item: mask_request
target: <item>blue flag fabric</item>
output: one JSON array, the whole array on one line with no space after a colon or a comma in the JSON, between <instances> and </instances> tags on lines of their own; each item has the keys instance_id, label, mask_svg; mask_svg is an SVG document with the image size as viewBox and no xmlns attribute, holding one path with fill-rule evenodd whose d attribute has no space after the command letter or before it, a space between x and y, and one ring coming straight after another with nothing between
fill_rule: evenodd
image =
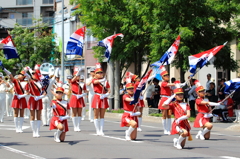
<instances>
[{"instance_id":1,"label":"blue flag fabric","mask_svg":"<svg viewBox=\"0 0 240 159\"><path fill-rule=\"evenodd\" d=\"M0 42L0 43L4 44L3 49L4 54L6 59L19 58L19 56L17 52L17 50L10 35L9 35L4 39Z\"/></svg>"},{"instance_id":2,"label":"blue flag fabric","mask_svg":"<svg viewBox=\"0 0 240 159\"><path fill-rule=\"evenodd\" d=\"M227 94L231 93L233 91L239 91L240 89L240 78L235 78L237 79L233 79L224 83L225 87L224 92Z\"/></svg>"}]
</instances>

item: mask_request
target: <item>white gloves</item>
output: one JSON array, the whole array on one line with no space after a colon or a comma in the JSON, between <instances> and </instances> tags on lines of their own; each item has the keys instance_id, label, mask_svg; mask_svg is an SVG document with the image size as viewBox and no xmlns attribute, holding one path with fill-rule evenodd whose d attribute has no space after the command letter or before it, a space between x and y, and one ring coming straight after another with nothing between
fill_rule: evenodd
<instances>
[{"instance_id":1,"label":"white gloves","mask_svg":"<svg viewBox=\"0 0 240 159\"><path fill-rule=\"evenodd\" d=\"M67 115L65 116L60 116L59 119L61 121L65 120L70 118L71 117Z\"/></svg>"},{"instance_id":2,"label":"white gloves","mask_svg":"<svg viewBox=\"0 0 240 159\"><path fill-rule=\"evenodd\" d=\"M18 99L19 99L23 98L27 96L27 94L22 94L24 95L16 95Z\"/></svg>"},{"instance_id":3,"label":"white gloves","mask_svg":"<svg viewBox=\"0 0 240 159\"><path fill-rule=\"evenodd\" d=\"M54 71L54 76L57 77L59 77L59 68L56 68L55 73Z\"/></svg>"},{"instance_id":4,"label":"white gloves","mask_svg":"<svg viewBox=\"0 0 240 159\"><path fill-rule=\"evenodd\" d=\"M107 93L102 95L101 94L100 99L103 99L109 96L109 93Z\"/></svg>"},{"instance_id":5,"label":"white gloves","mask_svg":"<svg viewBox=\"0 0 240 159\"><path fill-rule=\"evenodd\" d=\"M214 116L210 113L206 113L208 114L204 114L204 118L210 118Z\"/></svg>"},{"instance_id":6,"label":"white gloves","mask_svg":"<svg viewBox=\"0 0 240 159\"><path fill-rule=\"evenodd\" d=\"M27 80L31 79L30 75L27 73L24 74L24 75L27 79Z\"/></svg>"},{"instance_id":7,"label":"white gloves","mask_svg":"<svg viewBox=\"0 0 240 159\"><path fill-rule=\"evenodd\" d=\"M7 75L11 75L11 72L9 71L5 68L3 70Z\"/></svg>"},{"instance_id":8,"label":"white gloves","mask_svg":"<svg viewBox=\"0 0 240 159\"><path fill-rule=\"evenodd\" d=\"M220 106L222 104L219 103L211 102L207 103L211 106Z\"/></svg>"},{"instance_id":9,"label":"white gloves","mask_svg":"<svg viewBox=\"0 0 240 159\"><path fill-rule=\"evenodd\" d=\"M52 108L55 109L56 107L56 106L53 102Z\"/></svg>"},{"instance_id":10,"label":"white gloves","mask_svg":"<svg viewBox=\"0 0 240 159\"><path fill-rule=\"evenodd\" d=\"M186 84L186 82L182 83L180 83L180 87L184 87Z\"/></svg>"},{"instance_id":11,"label":"white gloves","mask_svg":"<svg viewBox=\"0 0 240 159\"><path fill-rule=\"evenodd\" d=\"M141 100L143 100L144 97L140 95L139 98Z\"/></svg>"},{"instance_id":12,"label":"white gloves","mask_svg":"<svg viewBox=\"0 0 240 159\"><path fill-rule=\"evenodd\" d=\"M81 98L87 94L85 93L84 93L80 95L77 95L77 99Z\"/></svg>"},{"instance_id":13,"label":"white gloves","mask_svg":"<svg viewBox=\"0 0 240 159\"><path fill-rule=\"evenodd\" d=\"M141 115L141 112L133 112L135 113L130 113L130 116L137 116Z\"/></svg>"},{"instance_id":14,"label":"white gloves","mask_svg":"<svg viewBox=\"0 0 240 159\"><path fill-rule=\"evenodd\" d=\"M101 82L99 83L105 82L107 80L104 78L97 81Z\"/></svg>"},{"instance_id":15,"label":"white gloves","mask_svg":"<svg viewBox=\"0 0 240 159\"><path fill-rule=\"evenodd\" d=\"M177 125L178 123L179 125L180 121L187 119L189 118L185 115L186 116L182 116L175 121Z\"/></svg>"},{"instance_id":16,"label":"white gloves","mask_svg":"<svg viewBox=\"0 0 240 159\"><path fill-rule=\"evenodd\" d=\"M150 81L155 78L156 75L155 74L151 76L150 76L147 81Z\"/></svg>"},{"instance_id":17,"label":"white gloves","mask_svg":"<svg viewBox=\"0 0 240 159\"><path fill-rule=\"evenodd\" d=\"M80 73L82 69L80 67L76 75L76 76L80 76Z\"/></svg>"},{"instance_id":18,"label":"white gloves","mask_svg":"<svg viewBox=\"0 0 240 159\"><path fill-rule=\"evenodd\" d=\"M172 100L175 96L177 94L174 94L163 103L164 105L168 105Z\"/></svg>"},{"instance_id":19,"label":"white gloves","mask_svg":"<svg viewBox=\"0 0 240 159\"><path fill-rule=\"evenodd\" d=\"M43 98L45 95L39 95L41 96L36 96L34 97L35 101L37 101Z\"/></svg>"}]
</instances>

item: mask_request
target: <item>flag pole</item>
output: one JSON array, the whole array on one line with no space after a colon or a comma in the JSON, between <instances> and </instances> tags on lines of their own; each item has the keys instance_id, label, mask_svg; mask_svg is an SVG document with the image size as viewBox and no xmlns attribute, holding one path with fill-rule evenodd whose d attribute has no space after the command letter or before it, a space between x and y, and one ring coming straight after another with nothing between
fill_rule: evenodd
<instances>
[{"instance_id":1,"label":"flag pole","mask_svg":"<svg viewBox=\"0 0 240 159\"><path fill-rule=\"evenodd\" d=\"M61 81L64 82L64 0L62 0L62 46L61 61Z\"/></svg>"}]
</instances>

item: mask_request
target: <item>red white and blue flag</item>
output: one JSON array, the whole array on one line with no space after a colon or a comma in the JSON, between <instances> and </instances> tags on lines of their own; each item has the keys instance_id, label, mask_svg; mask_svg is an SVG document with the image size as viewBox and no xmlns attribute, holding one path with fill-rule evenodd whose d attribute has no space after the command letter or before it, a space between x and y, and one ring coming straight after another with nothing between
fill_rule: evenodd
<instances>
[{"instance_id":1,"label":"red white and blue flag","mask_svg":"<svg viewBox=\"0 0 240 159\"><path fill-rule=\"evenodd\" d=\"M223 45L217 46L209 50L193 55L192 55L188 57L189 59L190 70L189 70L192 74L191 76L195 75L197 68L198 66L201 69L207 62L211 60L211 58L219 52L226 44L225 42Z\"/></svg>"},{"instance_id":2,"label":"red white and blue flag","mask_svg":"<svg viewBox=\"0 0 240 159\"><path fill-rule=\"evenodd\" d=\"M107 57L109 62L110 58L110 57L113 45L114 39L119 36L123 38L125 36L121 33L117 33L119 34L112 35L100 41L99 42L97 45L106 48L105 55L106 59Z\"/></svg>"},{"instance_id":3,"label":"red white and blue flag","mask_svg":"<svg viewBox=\"0 0 240 159\"><path fill-rule=\"evenodd\" d=\"M232 92L233 91L239 91L240 89L239 90L240 86L240 78L235 78L237 79L233 79L229 81L227 81L224 83L225 87L224 92L227 94Z\"/></svg>"},{"instance_id":4,"label":"red white and blue flag","mask_svg":"<svg viewBox=\"0 0 240 159\"><path fill-rule=\"evenodd\" d=\"M147 73L141 80L139 83L137 88L136 89L135 93L134 94L134 100L130 102L131 105L137 103L140 95L142 91L143 90L144 90L149 77L150 77L151 72L152 74L152 69L150 69Z\"/></svg>"},{"instance_id":5,"label":"red white and blue flag","mask_svg":"<svg viewBox=\"0 0 240 159\"><path fill-rule=\"evenodd\" d=\"M174 58L177 53L180 43L180 36L179 34L175 41L170 47L164 54L160 59L160 60L150 65L151 67L154 66L159 68L162 65L166 65L171 64L174 59Z\"/></svg>"},{"instance_id":6,"label":"red white and blue flag","mask_svg":"<svg viewBox=\"0 0 240 159\"><path fill-rule=\"evenodd\" d=\"M17 52L17 50L15 46L11 36L9 34L6 38L1 41L0 42L1 43L3 44L3 51L6 59L19 58L19 56Z\"/></svg>"},{"instance_id":7,"label":"red white and blue flag","mask_svg":"<svg viewBox=\"0 0 240 159\"><path fill-rule=\"evenodd\" d=\"M86 30L86 26L83 27L74 32L71 36L67 44L66 53L66 55L78 55L82 56L83 52L83 42Z\"/></svg>"}]
</instances>

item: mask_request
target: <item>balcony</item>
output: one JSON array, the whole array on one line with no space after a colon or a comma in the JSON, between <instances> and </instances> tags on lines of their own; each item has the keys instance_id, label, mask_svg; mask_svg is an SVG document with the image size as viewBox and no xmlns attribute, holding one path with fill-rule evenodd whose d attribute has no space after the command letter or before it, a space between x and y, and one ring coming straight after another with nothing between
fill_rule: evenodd
<instances>
[{"instance_id":1,"label":"balcony","mask_svg":"<svg viewBox=\"0 0 240 159\"><path fill-rule=\"evenodd\" d=\"M54 23L54 18L52 17L42 17L43 24L44 23L46 23L52 26Z\"/></svg>"},{"instance_id":2,"label":"balcony","mask_svg":"<svg viewBox=\"0 0 240 159\"><path fill-rule=\"evenodd\" d=\"M1 19L0 17L0 25L4 27L5 28L14 28L14 26L16 23L16 19Z\"/></svg>"},{"instance_id":3,"label":"balcony","mask_svg":"<svg viewBox=\"0 0 240 159\"><path fill-rule=\"evenodd\" d=\"M33 21L32 18L24 18L22 19L16 19L16 23L20 24L18 25L27 26L32 26L33 22L32 24Z\"/></svg>"}]
</instances>

